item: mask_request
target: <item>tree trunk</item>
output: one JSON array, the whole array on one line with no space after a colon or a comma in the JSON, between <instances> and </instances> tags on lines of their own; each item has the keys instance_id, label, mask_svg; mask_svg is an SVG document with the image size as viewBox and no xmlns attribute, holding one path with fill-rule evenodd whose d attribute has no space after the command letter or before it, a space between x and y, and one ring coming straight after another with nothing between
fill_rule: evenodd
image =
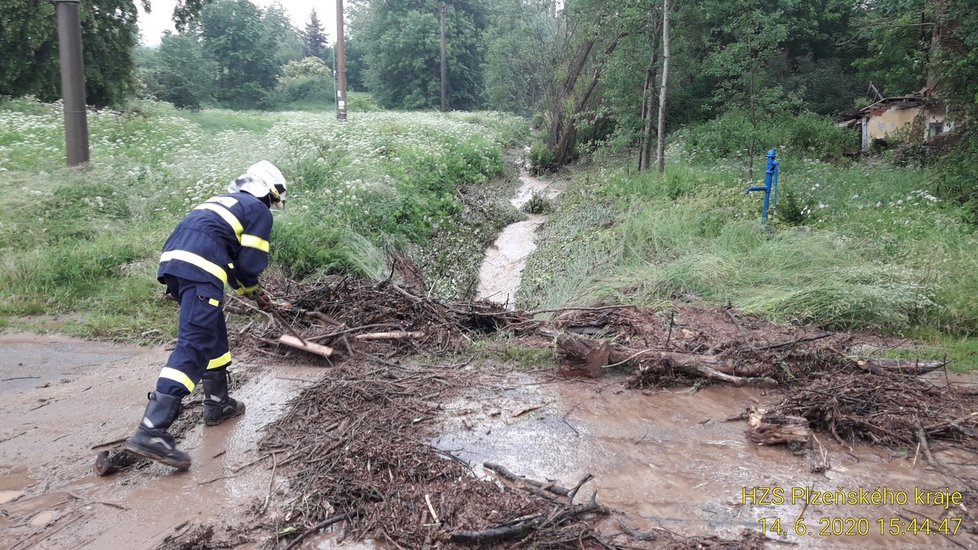
<instances>
[{"instance_id":1,"label":"tree trunk","mask_svg":"<svg viewBox=\"0 0 978 550\"><path fill-rule=\"evenodd\" d=\"M667 83L669 71L670 47L669 24L669 0L663 0L663 13L662 28L663 50L663 63L662 76L659 99L658 120L657 167L659 174L664 173L665 161L665 120L667 93Z\"/></svg>"},{"instance_id":2,"label":"tree trunk","mask_svg":"<svg viewBox=\"0 0 978 550\"><path fill-rule=\"evenodd\" d=\"M594 41L589 39L581 43L569 68L567 76L556 91L553 117L550 126L547 145L553 151L564 132L566 112L566 102L573 91L594 45Z\"/></svg>"},{"instance_id":3,"label":"tree trunk","mask_svg":"<svg viewBox=\"0 0 978 550\"><path fill-rule=\"evenodd\" d=\"M661 25L657 24L654 29L651 38L652 51L643 89L642 110L642 119L644 123L643 132L639 154L639 171L647 171L651 165L651 159L653 123L653 91L658 75L658 66L659 44L661 33Z\"/></svg>"},{"instance_id":4,"label":"tree trunk","mask_svg":"<svg viewBox=\"0 0 978 550\"><path fill-rule=\"evenodd\" d=\"M583 111L600 81L604 66L603 62L599 63L593 74L590 82L579 98L574 104L572 112L563 111L563 123L558 127L562 132L556 138L556 142L551 146L551 150L554 154L553 166L559 166L564 164L569 160L571 147L574 143L576 135L575 117ZM614 52L624 35L619 31L604 52L604 57L608 57ZM575 88L571 86L570 88L565 88L568 99ZM575 83L579 78L581 70L574 78ZM563 110L565 102L561 102Z\"/></svg>"},{"instance_id":5,"label":"tree trunk","mask_svg":"<svg viewBox=\"0 0 978 550\"><path fill-rule=\"evenodd\" d=\"M928 56L927 95L933 97L939 84L939 77L936 65L938 56L944 40L944 21L947 11L946 0L933 0L933 22L931 39Z\"/></svg>"}]
</instances>

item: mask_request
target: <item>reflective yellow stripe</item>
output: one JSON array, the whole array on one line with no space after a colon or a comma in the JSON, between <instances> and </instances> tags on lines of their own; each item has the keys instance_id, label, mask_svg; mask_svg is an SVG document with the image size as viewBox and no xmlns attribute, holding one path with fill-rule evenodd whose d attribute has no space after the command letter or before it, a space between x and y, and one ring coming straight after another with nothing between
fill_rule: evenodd
<instances>
[{"instance_id":1,"label":"reflective yellow stripe","mask_svg":"<svg viewBox=\"0 0 978 550\"><path fill-rule=\"evenodd\" d=\"M164 367L160 373L159 378L169 379L179 383L186 387L188 391L193 392L196 385L187 375L180 371L169 367Z\"/></svg>"},{"instance_id":2,"label":"reflective yellow stripe","mask_svg":"<svg viewBox=\"0 0 978 550\"><path fill-rule=\"evenodd\" d=\"M226 271L219 266L196 254L186 251L178 250L164 252L161 256L160 263L172 260L177 260L189 263L200 268L216 277L226 284L228 279Z\"/></svg>"},{"instance_id":3,"label":"reflective yellow stripe","mask_svg":"<svg viewBox=\"0 0 978 550\"><path fill-rule=\"evenodd\" d=\"M248 234L240 235L241 246L255 248L261 250L267 253L270 249L269 242L266 240L256 236Z\"/></svg>"},{"instance_id":4,"label":"reflective yellow stripe","mask_svg":"<svg viewBox=\"0 0 978 550\"><path fill-rule=\"evenodd\" d=\"M210 360L207 367L208 370L216 369L224 367L231 363L231 355L229 351L219 357L211 360Z\"/></svg>"},{"instance_id":5,"label":"reflective yellow stripe","mask_svg":"<svg viewBox=\"0 0 978 550\"><path fill-rule=\"evenodd\" d=\"M240 241L243 231L243 227L239 220L225 207L211 203L205 203L196 207L195 210L208 210L217 213L234 231L236 239Z\"/></svg>"},{"instance_id":6,"label":"reflective yellow stripe","mask_svg":"<svg viewBox=\"0 0 978 550\"><path fill-rule=\"evenodd\" d=\"M220 204L224 206L229 209L235 205L238 204L238 200L232 197L213 197L205 202L211 203L215 203Z\"/></svg>"},{"instance_id":7,"label":"reflective yellow stripe","mask_svg":"<svg viewBox=\"0 0 978 550\"><path fill-rule=\"evenodd\" d=\"M237 289L236 293L239 295L245 295L250 294L255 292L259 289L259 285L255 285L250 287L245 287L241 286L241 287ZM240 286L240 281L238 281L238 282Z\"/></svg>"},{"instance_id":8,"label":"reflective yellow stripe","mask_svg":"<svg viewBox=\"0 0 978 550\"><path fill-rule=\"evenodd\" d=\"M218 300L211 298L212 299L208 299L208 303L213 306L215 307L219 307L220 306L220 302Z\"/></svg>"}]
</instances>

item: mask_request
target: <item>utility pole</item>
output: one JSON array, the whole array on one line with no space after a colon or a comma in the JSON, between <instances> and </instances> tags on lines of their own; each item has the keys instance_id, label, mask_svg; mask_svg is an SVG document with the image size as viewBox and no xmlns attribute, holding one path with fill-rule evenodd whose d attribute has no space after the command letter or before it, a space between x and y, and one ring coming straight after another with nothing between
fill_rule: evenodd
<instances>
[{"instance_id":1,"label":"utility pole","mask_svg":"<svg viewBox=\"0 0 978 550\"><path fill-rule=\"evenodd\" d=\"M89 162L89 136L88 132L80 16L80 0L55 0L57 4L58 33L65 134L67 165L72 168Z\"/></svg>"},{"instance_id":2,"label":"utility pole","mask_svg":"<svg viewBox=\"0 0 978 550\"><path fill-rule=\"evenodd\" d=\"M344 122L347 118L347 103L345 51L343 10L343 0L337 0L336 4L337 8L337 36L335 49L336 61L337 82L336 93L336 105L337 119Z\"/></svg>"},{"instance_id":3,"label":"utility pole","mask_svg":"<svg viewBox=\"0 0 978 550\"><path fill-rule=\"evenodd\" d=\"M441 112L447 111L446 86L446 11L447 7L444 0L438 2L440 17L440 70L441 86L440 90L441 94Z\"/></svg>"}]
</instances>

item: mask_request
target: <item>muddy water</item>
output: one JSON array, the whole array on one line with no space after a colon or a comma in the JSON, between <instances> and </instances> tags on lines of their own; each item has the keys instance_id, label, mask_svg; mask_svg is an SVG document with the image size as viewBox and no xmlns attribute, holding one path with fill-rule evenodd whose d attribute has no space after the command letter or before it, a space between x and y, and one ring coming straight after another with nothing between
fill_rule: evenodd
<instances>
[{"instance_id":1,"label":"muddy water","mask_svg":"<svg viewBox=\"0 0 978 550\"><path fill-rule=\"evenodd\" d=\"M549 479L570 487L590 472L595 479L584 487L597 492L599 502L626 513L628 526L640 529L660 526L685 535L721 535L735 539L743 529L760 529L763 520L769 531L777 518L785 535L769 534L769 538L795 543L802 548L857 548L957 547L940 535L890 535L891 519L902 525L919 512L933 519L956 513L940 507L914 504L914 491L963 490L963 485L924 466L922 457L863 447L849 450L823 440L833 468L825 474L810 474L807 462L781 448L758 447L746 441L743 421L726 422L749 406L778 400L755 389L708 387L695 393L679 390L648 393L621 389L621 381L545 383L524 375L505 382L495 397L473 396L450 404L444 434L433 443L471 462L480 473L483 462L496 462L516 473L540 480ZM817 491L870 491L880 488L910 496L907 505L837 505L810 502L806 507L802 489ZM764 496L766 488L780 488L786 501L762 505L750 500ZM975 526L962 525L954 541L975 548L976 540L965 531ZM945 463L975 463L975 459L942 453ZM975 466L961 472L967 478L975 477Z\"/></svg>"},{"instance_id":2,"label":"muddy water","mask_svg":"<svg viewBox=\"0 0 978 550\"><path fill-rule=\"evenodd\" d=\"M250 516L250 510L280 488L280 480L271 480L272 458L238 469L258 459L257 446L263 427L280 414L288 400L303 386L324 374L320 368L237 366L240 372L249 371L251 379L233 394L248 404L245 416L216 427L195 426L185 436L180 446L192 456L193 468L183 474L157 463L99 479L91 470L96 452L91 446L129 436L144 411L146 395L168 354L161 348L120 348L60 337L2 335L0 348L17 353L14 358L4 357L4 377L30 375L34 386L0 392L0 549L47 548L153 548L181 524L212 523L218 530ZM55 375L56 382L45 381Z\"/></svg>"},{"instance_id":3,"label":"muddy water","mask_svg":"<svg viewBox=\"0 0 978 550\"><path fill-rule=\"evenodd\" d=\"M528 214L526 220L507 225L488 250L480 270L476 297L513 307L515 298L527 260L535 250L536 230L547 220L545 215ZM510 202L517 210L521 210L532 198L534 194L539 194L550 200L557 198L562 191L562 187L551 182L546 182L523 172L520 176L522 184Z\"/></svg>"},{"instance_id":4,"label":"muddy water","mask_svg":"<svg viewBox=\"0 0 978 550\"><path fill-rule=\"evenodd\" d=\"M62 336L45 336L45 349L43 354L37 353L37 336L32 334L7 334L0 337L0 393L29 389L47 383L56 383L65 378L107 363L131 358L141 353L145 350L127 346L117 346L80 340Z\"/></svg>"}]
</instances>

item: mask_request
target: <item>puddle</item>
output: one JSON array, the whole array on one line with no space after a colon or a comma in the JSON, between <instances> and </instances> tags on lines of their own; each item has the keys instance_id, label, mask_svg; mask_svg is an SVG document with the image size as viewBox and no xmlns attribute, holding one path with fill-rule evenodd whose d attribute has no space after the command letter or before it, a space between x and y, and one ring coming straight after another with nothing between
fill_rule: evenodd
<instances>
[{"instance_id":1,"label":"puddle","mask_svg":"<svg viewBox=\"0 0 978 550\"><path fill-rule=\"evenodd\" d=\"M67 376L108 363L130 358L144 352L138 348L112 345L58 336L44 336L46 344L43 354L37 351L37 335L16 333L0 335L0 346L4 350L0 357L0 393L34 388L47 383L58 383Z\"/></svg>"},{"instance_id":2,"label":"puddle","mask_svg":"<svg viewBox=\"0 0 978 550\"><path fill-rule=\"evenodd\" d=\"M372 540L358 541L343 540L341 535L342 527L338 526L336 530L308 537L303 542L301 548L312 550L332 550L336 549L349 550L375 550L379 547Z\"/></svg>"},{"instance_id":3,"label":"puddle","mask_svg":"<svg viewBox=\"0 0 978 550\"><path fill-rule=\"evenodd\" d=\"M0 550L12 548L153 548L183 522L224 525L249 517L252 508L278 487L271 482L273 458L239 469L259 458L257 449L263 427L279 416L300 388L324 375L323 368L239 365L253 376L233 394L248 405L245 415L216 427L193 426L179 445L192 457L193 467L185 474L155 463L141 469L129 469L100 479L91 472L96 452L91 446L130 436L145 407L145 398L168 354L161 348L122 348L61 337L33 336L17 343L18 349L36 365L58 365L58 372L74 373L63 383L4 394L0 402L0 466L0 490Z\"/></svg>"},{"instance_id":4,"label":"puddle","mask_svg":"<svg viewBox=\"0 0 978 550\"><path fill-rule=\"evenodd\" d=\"M510 388L488 399L480 394L449 404L443 433L433 444L471 463L481 476L483 462L495 462L520 475L572 487L589 472L595 478L582 489L582 496L596 490L599 502L625 513L630 528L662 527L687 536L719 535L737 539L742 529L761 529L762 520L769 531L777 518L784 535L769 537L809 548L852 546L883 548L903 548L916 545L954 547L940 535L888 534L891 519L904 525L918 513L939 520L955 510L915 503L915 491L963 491L966 487L925 467L922 456L915 463L904 454L861 446L852 451L823 440L833 468L824 475L809 473L808 462L778 447L759 447L746 441L744 421L724 421L757 403L768 403L778 399L751 388L707 387L693 394L680 390L646 393L621 389L621 381L539 383L526 374L508 381ZM871 491L888 491L892 501L878 505L808 502L802 492ZM955 542L975 545L966 531L974 526L960 524ZM945 462L974 463L973 459L944 457ZM781 494L785 502L767 502L764 496L774 499ZM895 502L901 494L909 498L905 505ZM977 471L972 467L963 475L973 478Z\"/></svg>"},{"instance_id":5,"label":"puddle","mask_svg":"<svg viewBox=\"0 0 978 550\"><path fill-rule=\"evenodd\" d=\"M477 291L477 299L482 299L514 307L514 299L528 258L536 249L536 231L547 219L545 215L528 214L526 220L507 225L488 249L480 270ZM523 172L520 176L522 184L510 202L518 211L533 198L533 194L539 194L550 200L557 198L563 189L559 186L550 182L546 182Z\"/></svg>"}]
</instances>

